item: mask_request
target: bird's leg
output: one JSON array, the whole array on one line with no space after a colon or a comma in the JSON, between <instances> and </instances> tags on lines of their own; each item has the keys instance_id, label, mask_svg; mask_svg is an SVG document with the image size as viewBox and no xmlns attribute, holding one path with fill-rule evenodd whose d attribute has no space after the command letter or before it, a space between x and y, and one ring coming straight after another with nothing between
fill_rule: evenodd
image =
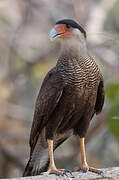
<instances>
[{"instance_id":1,"label":"bird's leg","mask_svg":"<svg viewBox=\"0 0 119 180\"><path fill-rule=\"evenodd\" d=\"M53 140L49 140L48 138L47 143L48 141L49 153L50 159L50 163L48 171L43 174L48 174L46 175L50 174L63 175L64 174L64 170L58 170L55 165L53 151Z\"/></svg>"},{"instance_id":2,"label":"bird's leg","mask_svg":"<svg viewBox=\"0 0 119 180\"><path fill-rule=\"evenodd\" d=\"M81 170L83 170L85 172L89 170L89 169L86 159L85 147L84 142L84 140L86 139L82 138L79 137L80 144L81 154L82 163L80 167L75 169L76 171Z\"/></svg>"},{"instance_id":3,"label":"bird's leg","mask_svg":"<svg viewBox=\"0 0 119 180\"><path fill-rule=\"evenodd\" d=\"M82 170L84 172L90 171L98 174L103 174L103 171L100 170L92 167L89 167L87 163L85 149L85 142L84 144L85 138L81 138L79 137L80 144L81 154L82 163L80 167L74 169L77 171Z\"/></svg>"}]
</instances>

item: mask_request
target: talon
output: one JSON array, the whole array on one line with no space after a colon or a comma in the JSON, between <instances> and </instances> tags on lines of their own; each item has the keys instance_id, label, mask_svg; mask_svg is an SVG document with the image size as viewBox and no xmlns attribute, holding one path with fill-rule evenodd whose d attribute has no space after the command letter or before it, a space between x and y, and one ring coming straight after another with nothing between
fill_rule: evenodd
<instances>
[{"instance_id":1,"label":"talon","mask_svg":"<svg viewBox=\"0 0 119 180\"><path fill-rule=\"evenodd\" d=\"M63 175L65 175L67 178L68 176L64 170Z\"/></svg>"},{"instance_id":2,"label":"talon","mask_svg":"<svg viewBox=\"0 0 119 180\"><path fill-rule=\"evenodd\" d=\"M75 178L71 171L67 169L64 170L65 173L69 173L71 176L70 175L71 178ZM68 176L67 175L67 177L68 177Z\"/></svg>"},{"instance_id":3,"label":"talon","mask_svg":"<svg viewBox=\"0 0 119 180\"><path fill-rule=\"evenodd\" d=\"M89 171L90 171L97 174L104 176L104 172L102 170L91 167L89 167Z\"/></svg>"},{"instance_id":4,"label":"talon","mask_svg":"<svg viewBox=\"0 0 119 180\"><path fill-rule=\"evenodd\" d=\"M82 170L84 173L88 172L89 168L83 168Z\"/></svg>"},{"instance_id":5,"label":"talon","mask_svg":"<svg viewBox=\"0 0 119 180\"><path fill-rule=\"evenodd\" d=\"M102 169L100 172L100 175L104 177L104 171Z\"/></svg>"},{"instance_id":6,"label":"talon","mask_svg":"<svg viewBox=\"0 0 119 180\"><path fill-rule=\"evenodd\" d=\"M69 170L67 169L63 170L67 173L71 174L72 176L72 172Z\"/></svg>"}]
</instances>

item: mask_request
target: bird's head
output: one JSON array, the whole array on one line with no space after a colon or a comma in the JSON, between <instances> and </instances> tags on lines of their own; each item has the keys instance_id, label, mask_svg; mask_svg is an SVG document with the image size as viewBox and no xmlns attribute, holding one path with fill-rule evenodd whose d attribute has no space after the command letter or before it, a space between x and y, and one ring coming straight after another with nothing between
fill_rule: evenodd
<instances>
[{"instance_id":1,"label":"bird's head","mask_svg":"<svg viewBox=\"0 0 119 180\"><path fill-rule=\"evenodd\" d=\"M57 21L54 27L51 31L50 34L50 38L51 40L62 39L70 39L74 37L78 38L79 36L79 38L83 37L85 40L86 36L86 33L84 29L76 22L74 20L68 19L62 19L64 20Z\"/></svg>"}]
</instances>

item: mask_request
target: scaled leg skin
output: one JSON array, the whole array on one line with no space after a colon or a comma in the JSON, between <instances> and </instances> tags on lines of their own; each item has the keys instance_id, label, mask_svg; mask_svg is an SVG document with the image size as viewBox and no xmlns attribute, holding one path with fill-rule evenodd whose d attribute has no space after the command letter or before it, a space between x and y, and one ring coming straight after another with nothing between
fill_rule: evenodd
<instances>
[{"instance_id":1,"label":"scaled leg skin","mask_svg":"<svg viewBox=\"0 0 119 180\"><path fill-rule=\"evenodd\" d=\"M47 172L45 172L43 173L47 175L51 174L55 174L59 176L60 175L66 175L67 176L66 172L67 174L67 172L71 174L69 170L57 169L55 165L53 153L53 140L47 140L49 149L50 163L49 168Z\"/></svg>"},{"instance_id":2,"label":"scaled leg skin","mask_svg":"<svg viewBox=\"0 0 119 180\"><path fill-rule=\"evenodd\" d=\"M80 167L75 168L75 171L79 171L82 170L84 172L90 171L98 174L103 175L103 171L100 170L92 167L89 167L86 160L85 145L84 143L85 139L86 138L81 138L79 137L81 151L81 155L82 163Z\"/></svg>"}]
</instances>

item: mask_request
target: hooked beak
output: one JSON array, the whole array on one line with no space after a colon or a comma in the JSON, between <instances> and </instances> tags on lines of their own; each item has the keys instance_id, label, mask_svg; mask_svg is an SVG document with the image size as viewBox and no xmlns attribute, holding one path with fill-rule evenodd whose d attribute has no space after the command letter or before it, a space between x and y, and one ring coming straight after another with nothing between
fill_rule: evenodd
<instances>
[{"instance_id":1,"label":"hooked beak","mask_svg":"<svg viewBox=\"0 0 119 180\"><path fill-rule=\"evenodd\" d=\"M58 38L59 33L54 29L56 28L53 28L50 32L50 40L52 40L52 41Z\"/></svg>"}]
</instances>

